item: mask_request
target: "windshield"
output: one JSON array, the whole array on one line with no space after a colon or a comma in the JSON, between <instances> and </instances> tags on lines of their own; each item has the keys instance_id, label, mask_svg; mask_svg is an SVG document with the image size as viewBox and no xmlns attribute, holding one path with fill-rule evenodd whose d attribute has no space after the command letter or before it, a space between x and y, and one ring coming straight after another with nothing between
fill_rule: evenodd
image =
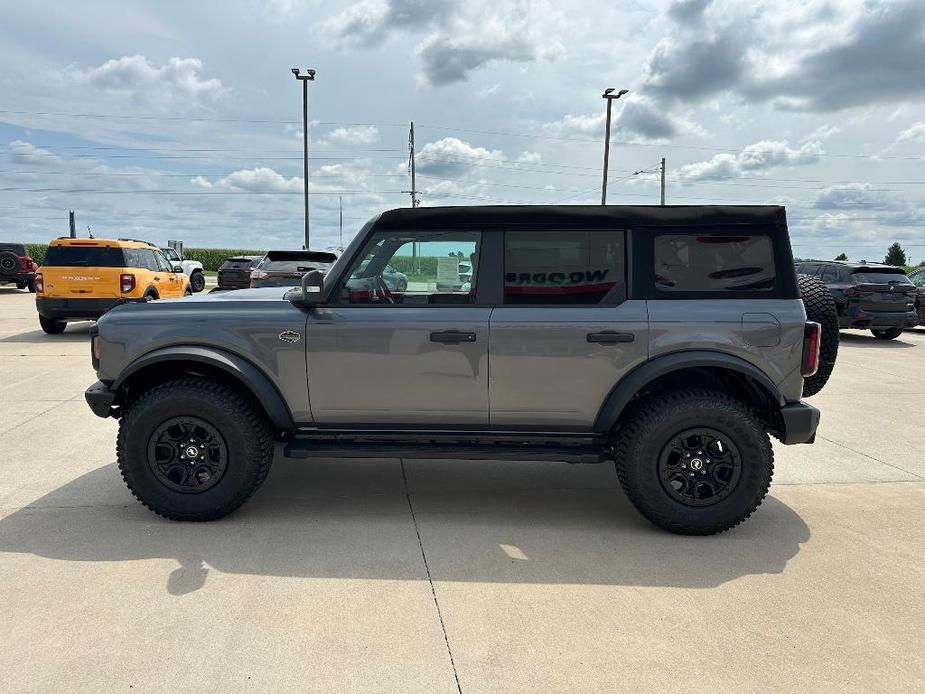
<instances>
[{"instance_id":1,"label":"windshield","mask_svg":"<svg viewBox=\"0 0 925 694\"><path fill-rule=\"evenodd\" d=\"M76 266L99 267L125 267L125 262L122 249L118 248L99 246L50 246L47 251L44 263L45 266Z\"/></svg>"}]
</instances>

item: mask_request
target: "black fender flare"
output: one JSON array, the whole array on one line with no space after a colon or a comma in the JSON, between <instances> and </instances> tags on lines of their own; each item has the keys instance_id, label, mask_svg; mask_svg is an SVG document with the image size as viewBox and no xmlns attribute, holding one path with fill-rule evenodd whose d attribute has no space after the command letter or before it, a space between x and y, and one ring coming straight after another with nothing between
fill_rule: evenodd
<instances>
[{"instance_id":1,"label":"black fender flare","mask_svg":"<svg viewBox=\"0 0 925 694\"><path fill-rule=\"evenodd\" d=\"M692 368L716 368L734 371L754 380L758 384L782 407L786 402L776 385L758 368L740 357L721 352L715 352L707 350L690 350L671 353L657 357L637 367L616 384L601 407L594 423L594 431L600 433L609 432L617 422L626 407L637 394L656 379L674 372Z\"/></svg>"},{"instance_id":2,"label":"black fender flare","mask_svg":"<svg viewBox=\"0 0 925 694\"><path fill-rule=\"evenodd\" d=\"M156 349L141 356L126 367L110 388L118 393L128 380L135 374L158 363L175 362L189 362L208 365L222 371L240 383L251 392L261 405L274 426L283 429L293 429L295 425L290 411L279 391L269 378L256 366L244 357L218 348L193 345L177 345Z\"/></svg>"},{"instance_id":3,"label":"black fender flare","mask_svg":"<svg viewBox=\"0 0 925 694\"><path fill-rule=\"evenodd\" d=\"M160 297L156 287L153 284L146 287L142 294L143 299L150 294L153 295L155 300L158 300Z\"/></svg>"}]
</instances>

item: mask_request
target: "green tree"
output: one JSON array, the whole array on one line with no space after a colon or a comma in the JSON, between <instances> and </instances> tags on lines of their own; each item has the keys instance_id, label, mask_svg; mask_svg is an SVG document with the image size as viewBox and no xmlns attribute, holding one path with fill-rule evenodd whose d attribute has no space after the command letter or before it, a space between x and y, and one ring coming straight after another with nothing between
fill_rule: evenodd
<instances>
[{"instance_id":1,"label":"green tree","mask_svg":"<svg viewBox=\"0 0 925 694\"><path fill-rule=\"evenodd\" d=\"M839 261L844 261L848 260L848 256L843 252L836 256L834 260Z\"/></svg>"},{"instance_id":2,"label":"green tree","mask_svg":"<svg viewBox=\"0 0 925 694\"><path fill-rule=\"evenodd\" d=\"M885 264L896 266L904 266L906 263L906 254L904 250L898 242L894 242L888 249L887 253L884 260Z\"/></svg>"}]
</instances>

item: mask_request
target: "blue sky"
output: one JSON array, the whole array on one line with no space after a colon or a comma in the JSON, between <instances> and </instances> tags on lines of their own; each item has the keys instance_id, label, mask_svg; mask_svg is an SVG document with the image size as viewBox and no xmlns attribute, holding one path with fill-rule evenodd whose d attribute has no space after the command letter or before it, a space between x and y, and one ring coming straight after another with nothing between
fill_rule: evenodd
<instances>
[{"instance_id":1,"label":"blue sky","mask_svg":"<svg viewBox=\"0 0 925 694\"><path fill-rule=\"evenodd\" d=\"M66 232L67 209L76 209L79 228L164 242L174 237L196 246L297 248L302 235L301 100L292 65L317 69L310 96L313 247L338 244L338 201L343 197L345 242L377 211L408 204L407 141L409 120L416 123L421 204L560 203L593 204L599 200L604 87L630 89L616 105L608 202L643 204L658 202L657 178L649 172L666 156L669 204L772 203L787 204L795 251L800 256L881 258L888 244L898 239L916 263L925 257L925 69L925 4L915 0L601 1L372 0L357 2L227 0L221 3L139 2L15 3L0 9L0 239L38 242Z\"/></svg>"}]
</instances>

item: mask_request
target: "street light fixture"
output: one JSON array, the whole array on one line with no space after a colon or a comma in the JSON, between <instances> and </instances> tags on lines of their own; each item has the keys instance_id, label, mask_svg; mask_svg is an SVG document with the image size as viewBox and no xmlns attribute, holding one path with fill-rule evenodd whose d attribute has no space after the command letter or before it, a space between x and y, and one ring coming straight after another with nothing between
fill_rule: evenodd
<instances>
[{"instance_id":1,"label":"street light fixture","mask_svg":"<svg viewBox=\"0 0 925 694\"><path fill-rule=\"evenodd\" d=\"M602 199L601 204L606 206L607 185L609 158L611 124L612 102L627 94L629 90L623 89L614 94L615 88L606 88L602 96L607 102L604 151L602 191Z\"/></svg>"},{"instance_id":2,"label":"street light fixture","mask_svg":"<svg viewBox=\"0 0 925 694\"><path fill-rule=\"evenodd\" d=\"M299 68L293 67L291 71L295 78L302 82L303 100L303 177L304 199L304 239L303 250L309 250L309 194L308 171L308 81L314 81L316 70L307 68L302 75Z\"/></svg>"}]
</instances>

